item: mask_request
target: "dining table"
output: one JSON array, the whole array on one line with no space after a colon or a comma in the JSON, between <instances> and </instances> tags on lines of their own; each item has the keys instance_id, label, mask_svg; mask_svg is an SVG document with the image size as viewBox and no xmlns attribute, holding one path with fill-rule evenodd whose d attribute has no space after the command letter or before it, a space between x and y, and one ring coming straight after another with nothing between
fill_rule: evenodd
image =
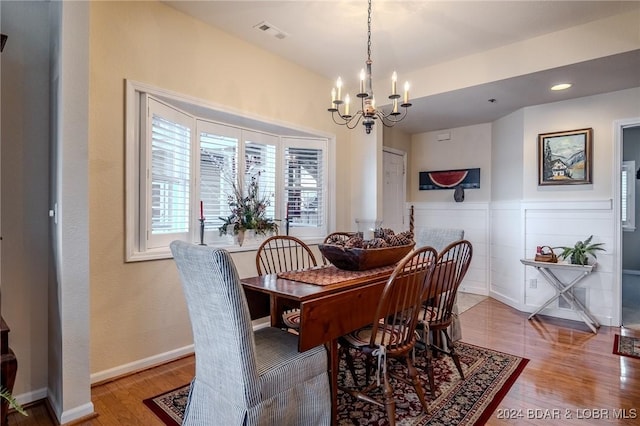
<instances>
[{"instance_id":1,"label":"dining table","mask_svg":"<svg viewBox=\"0 0 640 426\"><path fill-rule=\"evenodd\" d=\"M300 309L300 327L298 331L298 350L302 352L319 345L325 345L328 351L328 364L332 402L332 424L337 422L337 403L339 356L338 351L338 338L372 322L384 286L393 272L395 264L362 271L352 271L340 269L332 265L315 267L303 270L271 274L241 279L249 307L252 319L270 316L271 325L275 327L284 327L281 314L288 309Z\"/></svg>"}]
</instances>

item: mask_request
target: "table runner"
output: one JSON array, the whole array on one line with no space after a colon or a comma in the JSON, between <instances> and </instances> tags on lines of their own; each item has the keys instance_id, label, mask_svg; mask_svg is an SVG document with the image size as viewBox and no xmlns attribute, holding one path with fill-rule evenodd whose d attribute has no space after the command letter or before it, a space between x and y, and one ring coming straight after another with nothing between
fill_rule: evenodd
<instances>
[{"instance_id":1,"label":"table runner","mask_svg":"<svg viewBox=\"0 0 640 426\"><path fill-rule=\"evenodd\" d=\"M359 280L365 278L374 278L377 276L390 275L396 264L387 266L360 271L352 271L340 269L332 265L328 266L316 267L308 269L293 271L282 272L278 274L278 277L290 280L323 286L339 283L347 283L355 280Z\"/></svg>"}]
</instances>

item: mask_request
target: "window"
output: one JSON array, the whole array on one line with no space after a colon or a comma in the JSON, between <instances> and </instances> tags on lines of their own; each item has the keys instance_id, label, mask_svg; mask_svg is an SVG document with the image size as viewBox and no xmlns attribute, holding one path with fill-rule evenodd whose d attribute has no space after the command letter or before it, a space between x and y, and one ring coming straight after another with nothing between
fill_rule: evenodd
<instances>
[{"instance_id":1,"label":"window","mask_svg":"<svg viewBox=\"0 0 640 426\"><path fill-rule=\"evenodd\" d=\"M169 243L176 239L200 242L200 204L205 218L205 244L238 250L229 237L221 236L219 229L230 214L229 197L236 187L242 192L252 179L258 179L260 195L269 199L265 215L277 221L281 232L307 239L319 240L326 235L328 227L328 139L306 135L290 137L291 130L284 129L284 135L272 132L277 126L262 125L272 131L246 128L235 123L225 123L211 118L215 111L192 101L186 102L181 99L136 83L127 82L127 227L126 232L127 262L170 257ZM243 249L257 249L258 240L253 244L245 242ZM218 113L222 117L233 120L233 115Z\"/></svg>"},{"instance_id":2,"label":"window","mask_svg":"<svg viewBox=\"0 0 640 426\"><path fill-rule=\"evenodd\" d=\"M299 235L306 235L308 230L324 226L325 205L326 204L323 178L324 174L323 148L317 144L304 144L301 140L291 139L285 139L284 158L285 163L284 172L284 184L288 223L290 227L299 229Z\"/></svg>"},{"instance_id":3,"label":"window","mask_svg":"<svg viewBox=\"0 0 640 426\"><path fill-rule=\"evenodd\" d=\"M621 212L622 226L624 231L635 231L635 187L636 183L635 174L635 161L623 161L621 172Z\"/></svg>"},{"instance_id":4,"label":"window","mask_svg":"<svg viewBox=\"0 0 640 426\"><path fill-rule=\"evenodd\" d=\"M144 178L140 180L143 185L142 192L146 196L140 200L147 215L146 221L149 225L145 231L144 236L147 248L154 248L165 246L173 239L185 239L189 231L190 155L192 119L179 111L148 97L145 102L147 117L144 135L149 139L148 150L143 162Z\"/></svg>"}]
</instances>

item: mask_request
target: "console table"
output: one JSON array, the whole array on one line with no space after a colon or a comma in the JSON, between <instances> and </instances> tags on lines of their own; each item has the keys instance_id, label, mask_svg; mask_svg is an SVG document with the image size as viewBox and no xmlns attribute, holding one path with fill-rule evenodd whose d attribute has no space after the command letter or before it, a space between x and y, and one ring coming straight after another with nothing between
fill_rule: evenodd
<instances>
[{"instance_id":1,"label":"console table","mask_svg":"<svg viewBox=\"0 0 640 426\"><path fill-rule=\"evenodd\" d=\"M8 345L8 334L10 330L2 317L1 320L1 386L11 392L13 391L17 369L17 361L15 355ZM1 417L0 422L2 426L7 426L8 402L3 399L1 405Z\"/></svg>"},{"instance_id":2,"label":"console table","mask_svg":"<svg viewBox=\"0 0 640 426\"><path fill-rule=\"evenodd\" d=\"M585 323L595 334L600 326L598 322L580 300L578 300L570 290L580 281L587 276L594 270L596 265L579 265L559 263L539 262L529 259L521 259L522 264L536 268L545 279L556 291L555 295L529 316L529 320L557 299L561 297L570 305L572 309L578 313ZM570 282L562 282L553 272L553 270L559 270L572 271L579 274Z\"/></svg>"}]
</instances>

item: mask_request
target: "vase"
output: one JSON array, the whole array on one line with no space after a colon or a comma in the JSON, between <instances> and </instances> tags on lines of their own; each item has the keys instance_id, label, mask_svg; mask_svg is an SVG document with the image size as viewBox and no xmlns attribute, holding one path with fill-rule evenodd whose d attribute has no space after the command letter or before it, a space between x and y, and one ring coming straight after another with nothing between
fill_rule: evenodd
<instances>
[{"instance_id":1,"label":"vase","mask_svg":"<svg viewBox=\"0 0 640 426\"><path fill-rule=\"evenodd\" d=\"M235 239L238 245L241 246L242 246L245 239L245 230L239 230L237 234L235 234Z\"/></svg>"}]
</instances>

